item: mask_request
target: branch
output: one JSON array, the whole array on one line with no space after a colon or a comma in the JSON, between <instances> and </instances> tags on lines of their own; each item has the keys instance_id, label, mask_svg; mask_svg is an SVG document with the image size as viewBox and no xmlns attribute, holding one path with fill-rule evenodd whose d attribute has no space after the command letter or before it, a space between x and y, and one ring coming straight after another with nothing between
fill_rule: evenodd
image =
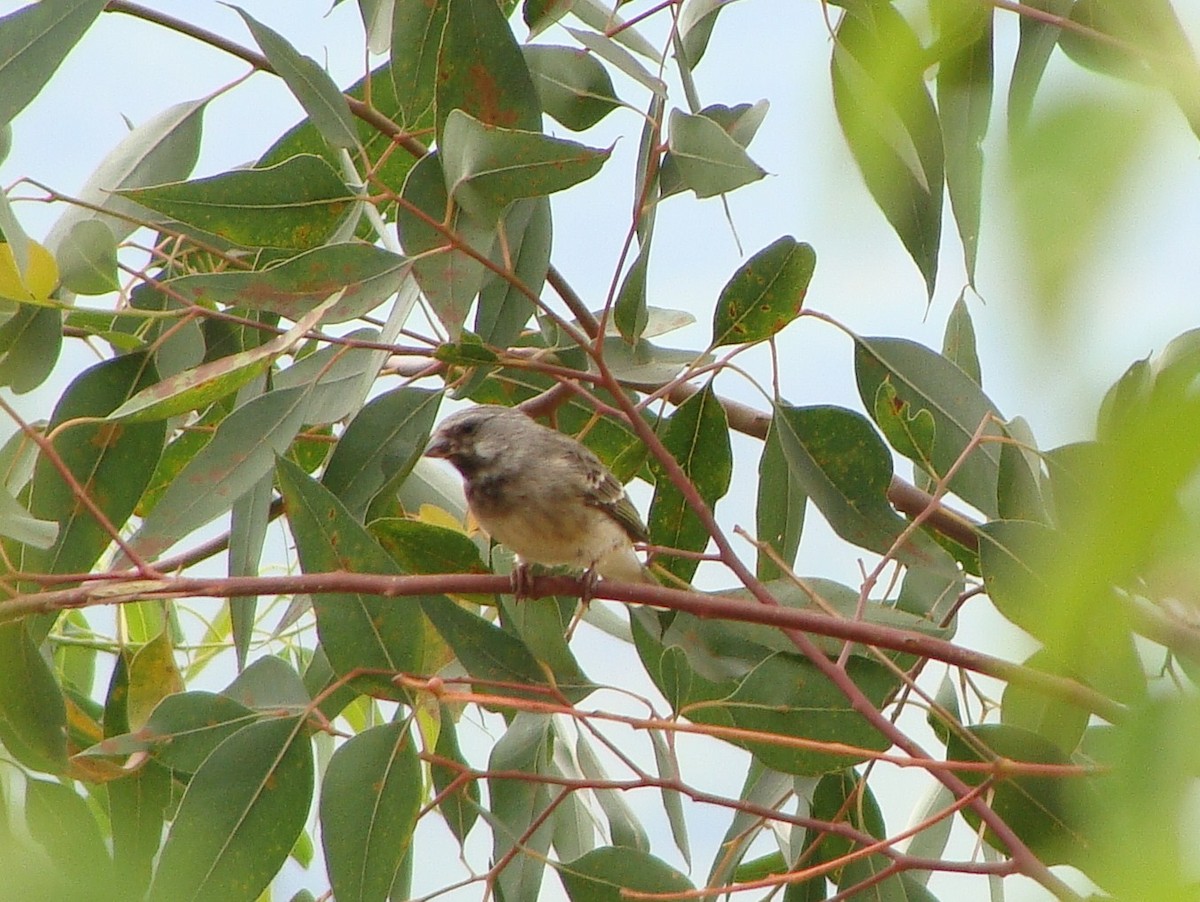
<instances>
[{"instance_id":1,"label":"branch","mask_svg":"<svg viewBox=\"0 0 1200 902\"><path fill-rule=\"evenodd\" d=\"M806 609L757 604L741 599L648 585L601 581L591 591L591 597L626 603L650 604L708 619L719 619L800 631L938 660L950 665L1033 688L1070 702L1113 723L1124 720L1125 708L1076 681L1035 670L916 632L837 617ZM203 597L222 598L249 595L359 593L395 598L431 594L501 594L511 591L510 577L484 574L446 574L408 576L339 572L263 577L186 577L118 582L109 579L60 590L19 596L0 602L0 624L30 615L155 598ZM584 587L579 579L563 576L534 576L530 587L534 596L581 595Z\"/></svg>"}]
</instances>

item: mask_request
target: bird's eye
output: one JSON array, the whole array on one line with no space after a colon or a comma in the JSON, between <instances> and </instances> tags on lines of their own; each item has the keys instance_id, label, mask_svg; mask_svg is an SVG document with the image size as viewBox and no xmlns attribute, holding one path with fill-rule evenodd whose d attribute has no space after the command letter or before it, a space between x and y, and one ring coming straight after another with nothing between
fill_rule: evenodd
<instances>
[{"instance_id":1,"label":"bird's eye","mask_svg":"<svg viewBox=\"0 0 1200 902\"><path fill-rule=\"evenodd\" d=\"M459 437L469 437L478 431L478 423L473 421L467 421L460 424L458 431Z\"/></svg>"}]
</instances>

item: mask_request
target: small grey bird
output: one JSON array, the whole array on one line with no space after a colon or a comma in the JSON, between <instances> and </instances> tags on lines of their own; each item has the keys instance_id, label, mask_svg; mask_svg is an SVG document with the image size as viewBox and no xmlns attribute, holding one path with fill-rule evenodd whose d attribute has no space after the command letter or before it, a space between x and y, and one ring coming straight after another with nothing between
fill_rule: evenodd
<instances>
[{"instance_id":1,"label":"small grey bird","mask_svg":"<svg viewBox=\"0 0 1200 902\"><path fill-rule=\"evenodd\" d=\"M467 503L479 525L495 540L509 547L518 557L517 585L519 589L528 564L566 565L617 581L657 583L633 551L634 541L648 541L648 532L621 484L591 451L573 438L541 425L519 410L495 405L480 405L453 414L438 426L424 454L450 461L463 476Z\"/></svg>"}]
</instances>

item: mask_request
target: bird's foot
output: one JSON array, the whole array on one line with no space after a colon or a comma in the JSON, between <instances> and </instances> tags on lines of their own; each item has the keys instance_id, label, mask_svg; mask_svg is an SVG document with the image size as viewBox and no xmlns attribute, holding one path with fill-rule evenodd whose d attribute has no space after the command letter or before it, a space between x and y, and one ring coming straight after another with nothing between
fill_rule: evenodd
<instances>
[{"instance_id":1,"label":"bird's foot","mask_svg":"<svg viewBox=\"0 0 1200 902\"><path fill-rule=\"evenodd\" d=\"M514 565L510 576L513 593L518 602L531 596L532 577L529 564L518 560Z\"/></svg>"},{"instance_id":2,"label":"bird's foot","mask_svg":"<svg viewBox=\"0 0 1200 902\"><path fill-rule=\"evenodd\" d=\"M588 568L583 573L581 577L581 588L580 601L582 606L586 608L592 599L595 588L599 580L599 575L594 568Z\"/></svg>"}]
</instances>

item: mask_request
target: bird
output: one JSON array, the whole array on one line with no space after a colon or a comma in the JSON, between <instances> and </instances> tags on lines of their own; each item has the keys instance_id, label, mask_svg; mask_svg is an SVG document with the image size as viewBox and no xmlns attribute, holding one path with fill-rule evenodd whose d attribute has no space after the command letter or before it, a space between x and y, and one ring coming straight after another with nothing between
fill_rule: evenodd
<instances>
[{"instance_id":1,"label":"bird","mask_svg":"<svg viewBox=\"0 0 1200 902\"><path fill-rule=\"evenodd\" d=\"M477 523L494 540L510 548L518 558L513 582L518 595L524 594L529 565L567 566L583 571L586 585L597 577L625 582L658 584L634 551L634 542L648 542L648 531L621 483L588 448L572 437L540 424L518 409L483 403L455 413L441 423L431 437L424 455L449 461L462 475L468 506Z\"/></svg>"}]
</instances>

